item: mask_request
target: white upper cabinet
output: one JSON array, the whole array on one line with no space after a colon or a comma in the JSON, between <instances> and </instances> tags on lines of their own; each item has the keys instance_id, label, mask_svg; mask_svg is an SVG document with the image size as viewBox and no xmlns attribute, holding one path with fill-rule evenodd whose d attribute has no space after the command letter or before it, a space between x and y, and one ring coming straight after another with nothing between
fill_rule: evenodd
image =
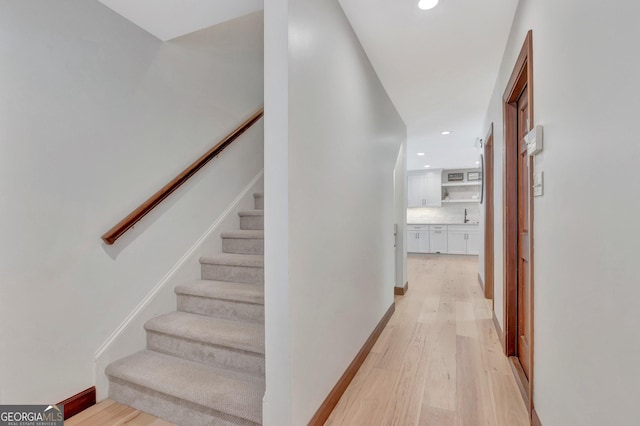
<instances>
[{"instance_id":1,"label":"white upper cabinet","mask_svg":"<svg viewBox=\"0 0 640 426\"><path fill-rule=\"evenodd\" d=\"M425 180L424 175L420 174L408 174L408 207L423 207L426 201L424 196L425 186Z\"/></svg>"},{"instance_id":2,"label":"white upper cabinet","mask_svg":"<svg viewBox=\"0 0 640 426\"><path fill-rule=\"evenodd\" d=\"M441 183L442 175L441 170L433 170L417 172L410 172L408 175L408 207L440 207L442 202L441 197Z\"/></svg>"}]
</instances>

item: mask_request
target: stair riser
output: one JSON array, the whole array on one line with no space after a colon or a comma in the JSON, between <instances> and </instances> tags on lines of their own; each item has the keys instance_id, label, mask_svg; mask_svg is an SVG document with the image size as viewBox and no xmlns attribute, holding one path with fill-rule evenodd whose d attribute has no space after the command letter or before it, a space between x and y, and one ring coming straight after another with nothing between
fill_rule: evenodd
<instances>
[{"instance_id":1,"label":"stair riser","mask_svg":"<svg viewBox=\"0 0 640 426\"><path fill-rule=\"evenodd\" d=\"M202 279L255 284L264 284L264 269L260 268L241 266L220 265L208 264L201 264L201 273Z\"/></svg>"},{"instance_id":2,"label":"stair riser","mask_svg":"<svg viewBox=\"0 0 640 426\"><path fill-rule=\"evenodd\" d=\"M258 210L263 210L264 208L264 198L262 197L255 197L255 209Z\"/></svg>"},{"instance_id":3,"label":"stair riser","mask_svg":"<svg viewBox=\"0 0 640 426\"><path fill-rule=\"evenodd\" d=\"M151 331L147 331L147 348L151 350L217 367L230 369L251 374L264 375L264 355L238 350L180 338L176 336L172 336Z\"/></svg>"},{"instance_id":4,"label":"stair riser","mask_svg":"<svg viewBox=\"0 0 640 426\"><path fill-rule=\"evenodd\" d=\"M139 410L167 420L180 425L201 426L209 426L213 424L221 426L256 426L260 424L223 413L146 388L117 379L109 378L109 398Z\"/></svg>"},{"instance_id":5,"label":"stair riser","mask_svg":"<svg viewBox=\"0 0 640 426\"><path fill-rule=\"evenodd\" d=\"M222 243L222 249L224 253L249 254L260 255L264 255L264 239L249 239L227 238L223 238Z\"/></svg>"},{"instance_id":6,"label":"stair riser","mask_svg":"<svg viewBox=\"0 0 640 426\"><path fill-rule=\"evenodd\" d=\"M264 230L264 216L240 216L240 230Z\"/></svg>"},{"instance_id":7,"label":"stair riser","mask_svg":"<svg viewBox=\"0 0 640 426\"><path fill-rule=\"evenodd\" d=\"M264 324L264 306L260 305L226 300L214 299L190 295L179 295L177 297L177 305L179 311L203 315L230 320L234 320Z\"/></svg>"}]
</instances>

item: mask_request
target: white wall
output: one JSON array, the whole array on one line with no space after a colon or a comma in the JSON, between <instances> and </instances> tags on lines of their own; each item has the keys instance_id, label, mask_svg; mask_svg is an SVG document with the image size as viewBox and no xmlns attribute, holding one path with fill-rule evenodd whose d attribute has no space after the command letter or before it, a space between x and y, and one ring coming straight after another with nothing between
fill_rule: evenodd
<instances>
[{"instance_id":1,"label":"white wall","mask_svg":"<svg viewBox=\"0 0 640 426\"><path fill-rule=\"evenodd\" d=\"M264 144L265 218L265 361L266 389L263 401L263 424L267 426L292 425L291 364L291 316L289 286L289 194L288 190L289 174L288 114L289 108L288 90L289 59L288 43L289 31L288 0L271 0L264 4L264 80L265 124Z\"/></svg>"},{"instance_id":2,"label":"white wall","mask_svg":"<svg viewBox=\"0 0 640 426\"><path fill-rule=\"evenodd\" d=\"M0 236L0 327L1 403L40 403L62 400L94 384L93 358L96 350L263 167L259 128L230 148L113 246L103 246L100 235L256 110L262 104L262 15L256 14L164 44L97 2L74 0L14 2L0 0L0 56L5 59L0 70Z\"/></svg>"},{"instance_id":3,"label":"white wall","mask_svg":"<svg viewBox=\"0 0 640 426\"><path fill-rule=\"evenodd\" d=\"M407 274L406 263L407 259L406 236L407 212L406 206L407 204L407 187L406 164L407 160L406 155L406 143L402 143L396 161L394 172L394 223L397 224L396 249L396 287L403 287L407 281Z\"/></svg>"},{"instance_id":4,"label":"white wall","mask_svg":"<svg viewBox=\"0 0 640 426\"><path fill-rule=\"evenodd\" d=\"M381 85L336 0L282 0L265 3L266 29L266 80L265 193L279 202L266 205L266 323L267 389L264 421L266 425L300 425L308 422L393 302L394 270L393 228L394 218L394 169L399 150L406 136L406 128ZM288 89L283 91L282 64L272 62L273 58L283 58L283 46L278 44L288 37ZM276 25L288 17L288 36ZM290 369L278 359L291 359ZM277 215L288 216L288 226ZM269 333L274 328L282 333L278 336ZM288 99L277 98L288 92Z\"/></svg>"},{"instance_id":5,"label":"white wall","mask_svg":"<svg viewBox=\"0 0 640 426\"><path fill-rule=\"evenodd\" d=\"M640 200L637 196L640 180L637 170L640 151L635 124L640 111L636 101L638 90L637 77L640 73L640 60L635 54L640 34L637 18L640 14L640 4L631 1L610 3L543 0L521 0L518 9L486 120L486 128L494 121L496 162L495 246L496 250L495 308L499 321L503 316L503 253L502 216L504 143L501 98L527 31L533 28L534 121L544 126L544 151L536 159L535 171L544 171L545 182L544 195L534 200L535 298L535 357L534 399L536 410L545 426L613 424L623 426L640 425L640 413L637 408L640 394L636 364L640 356L640 315L637 307L640 296L637 268Z\"/></svg>"}]
</instances>

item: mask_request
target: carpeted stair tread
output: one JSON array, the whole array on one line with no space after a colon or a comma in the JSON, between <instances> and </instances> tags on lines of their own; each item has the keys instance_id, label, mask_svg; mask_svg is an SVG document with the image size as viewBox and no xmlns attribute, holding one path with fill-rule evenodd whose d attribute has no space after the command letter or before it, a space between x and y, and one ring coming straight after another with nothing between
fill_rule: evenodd
<instances>
[{"instance_id":1,"label":"carpeted stair tread","mask_svg":"<svg viewBox=\"0 0 640 426\"><path fill-rule=\"evenodd\" d=\"M200 257L200 264L224 265L229 266L239 266L260 268L264 268L264 255L258 255L236 254L228 253L219 253L213 256Z\"/></svg>"},{"instance_id":2,"label":"carpeted stair tread","mask_svg":"<svg viewBox=\"0 0 640 426\"><path fill-rule=\"evenodd\" d=\"M216 299L236 301L240 302L258 304L264 305L264 290L262 286L251 284L219 281L207 280L199 280L179 285L175 288L175 292L180 295L188 295Z\"/></svg>"},{"instance_id":3,"label":"carpeted stair tread","mask_svg":"<svg viewBox=\"0 0 640 426\"><path fill-rule=\"evenodd\" d=\"M144 326L146 330L198 342L261 354L264 354L264 325L258 324L228 320L190 313L177 311L159 316L147 321Z\"/></svg>"},{"instance_id":4,"label":"carpeted stair tread","mask_svg":"<svg viewBox=\"0 0 640 426\"><path fill-rule=\"evenodd\" d=\"M240 216L264 216L264 210L260 209L261 210L254 209L256 210L251 210L241 211L237 214Z\"/></svg>"},{"instance_id":5,"label":"carpeted stair tread","mask_svg":"<svg viewBox=\"0 0 640 426\"><path fill-rule=\"evenodd\" d=\"M265 387L264 380L255 376L222 369L150 351L142 351L117 361L107 367L106 374L115 379L130 383L176 398L260 424L262 416L262 399Z\"/></svg>"},{"instance_id":6,"label":"carpeted stair tread","mask_svg":"<svg viewBox=\"0 0 640 426\"><path fill-rule=\"evenodd\" d=\"M233 231L227 231L221 233L221 238L249 239L264 239L264 230L235 230Z\"/></svg>"}]
</instances>

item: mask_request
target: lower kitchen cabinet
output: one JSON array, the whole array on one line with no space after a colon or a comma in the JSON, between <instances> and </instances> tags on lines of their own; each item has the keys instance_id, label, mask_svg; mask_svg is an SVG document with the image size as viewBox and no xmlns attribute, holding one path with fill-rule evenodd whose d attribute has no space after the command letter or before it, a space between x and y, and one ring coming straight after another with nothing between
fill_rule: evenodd
<instances>
[{"instance_id":1,"label":"lower kitchen cabinet","mask_svg":"<svg viewBox=\"0 0 640 426\"><path fill-rule=\"evenodd\" d=\"M448 236L447 240L448 244L448 254L467 254L467 234L465 230L448 229Z\"/></svg>"},{"instance_id":2,"label":"lower kitchen cabinet","mask_svg":"<svg viewBox=\"0 0 640 426\"><path fill-rule=\"evenodd\" d=\"M434 224L430 225L422 224L424 225L407 224L407 252L412 253L434 253L447 254L478 255L480 250L480 240L478 227L475 225L442 225Z\"/></svg>"},{"instance_id":3,"label":"lower kitchen cabinet","mask_svg":"<svg viewBox=\"0 0 640 426\"><path fill-rule=\"evenodd\" d=\"M478 229L473 231L467 231L467 254L472 255L479 255L481 243Z\"/></svg>"},{"instance_id":4,"label":"lower kitchen cabinet","mask_svg":"<svg viewBox=\"0 0 640 426\"><path fill-rule=\"evenodd\" d=\"M478 255L480 246L479 236L479 232L476 227L471 228L470 226L457 225L448 225L448 253L451 254Z\"/></svg>"},{"instance_id":5,"label":"lower kitchen cabinet","mask_svg":"<svg viewBox=\"0 0 640 426\"><path fill-rule=\"evenodd\" d=\"M430 238L429 253L448 253L447 244L447 225L431 225L430 230Z\"/></svg>"},{"instance_id":6,"label":"lower kitchen cabinet","mask_svg":"<svg viewBox=\"0 0 640 426\"><path fill-rule=\"evenodd\" d=\"M407 237L407 251L411 253L429 253L429 225L420 225L418 226L408 226Z\"/></svg>"}]
</instances>

